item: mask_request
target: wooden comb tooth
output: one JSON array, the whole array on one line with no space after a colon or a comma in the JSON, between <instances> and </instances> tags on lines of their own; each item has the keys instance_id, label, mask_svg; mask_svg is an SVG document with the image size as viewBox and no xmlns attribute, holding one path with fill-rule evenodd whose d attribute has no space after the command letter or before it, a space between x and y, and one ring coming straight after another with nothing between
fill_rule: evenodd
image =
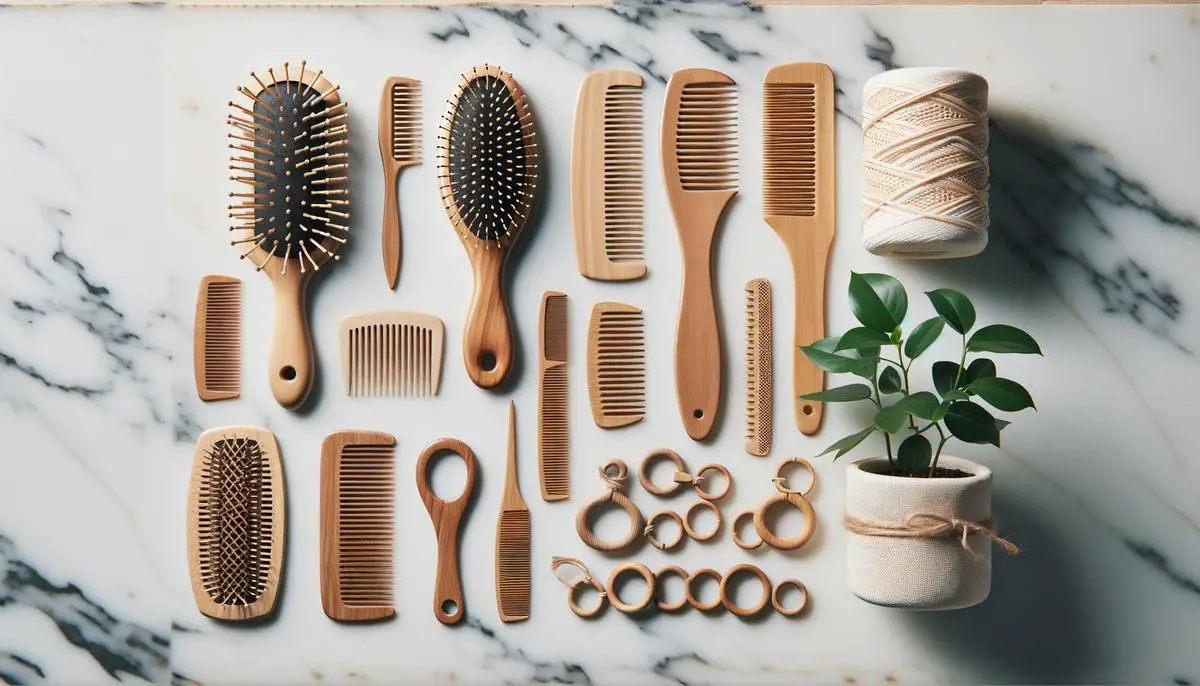
<instances>
[{"instance_id":1,"label":"wooden comb tooth","mask_svg":"<svg viewBox=\"0 0 1200 686\"><path fill-rule=\"evenodd\" d=\"M737 190L737 144L738 140L737 121L737 85L730 83L708 83L700 82L683 84L680 99L678 119L679 124L674 143L675 156L682 188L691 191Z\"/></svg>"},{"instance_id":2,"label":"wooden comb tooth","mask_svg":"<svg viewBox=\"0 0 1200 686\"><path fill-rule=\"evenodd\" d=\"M242 365L241 336L242 303L241 292L241 281L232 277L217 275L207 275L201 280L196 307L194 334L194 368L197 391L200 398L206 401L235 398L240 395Z\"/></svg>"},{"instance_id":3,"label":"wooden comb tooth","mask_svg":"<svg viewBox=\"0 0 1200 686\"><path fill-rule=\"evenodd\" d=\"M644 315L640 309L623 303L601 302L593 307L589 323L588 346L588 387L593 416L597 425L603 428L612 428L629 425L643 420L645 412L645 364Z\"/></svg>"},{"instance_id":4,"label":"wooden comb tooth","mask_svg":"<svg viewBox=\"0 0 1200 686\"><path fill-rule=\"evenodd\" d=\"M428 314L406 311L378 311L345 317L340 326L340 340L343 380L346 393L351 396L382 396L401 397L438 395L444 338L444 326L440 319Z\"/></svg>"},{"instance_id":5,"label":"wooden comb tooth","mask_svg":"<svg viewBox=\"0 0 1200 686\"><path fill-rule=\"evenodd\" d=\"M746 434L745 449L750 455L765 456L770 452L772 440L773 374L773 348L772 293L770 283L764 279L753 279L746 284L747 375L746 380Z\"/></svg>"},{"instance_id":6,"label":"wooden comb tooth","mask_svg":"<svg viewBox=\"0 0 1200 686\"><path fill-rule=\"evenodd\" d=\"M539 337L542 349L540 369L538 432L539 474L543 499L547 501L567 500L570 496L568 408L567 341L567 295L556 291L546 291L542 298Z\"/></svg>"}]
</instances>

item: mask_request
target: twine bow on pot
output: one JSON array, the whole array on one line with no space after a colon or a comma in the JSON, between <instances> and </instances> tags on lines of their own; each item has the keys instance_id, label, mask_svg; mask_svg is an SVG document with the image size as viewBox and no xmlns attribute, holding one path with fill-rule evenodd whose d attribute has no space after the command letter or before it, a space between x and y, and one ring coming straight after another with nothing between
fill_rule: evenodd
<instances>
[{"instance_id":1,"label":"twine bow on pot","mask_svg":"<svg viewBox=\"0 0 1200 686\"><path fill-rule=\"evenodd\" d=\"M1007 539L1000 536L994 529L994 518L990 518L984 522L976 522L959 518L926 513L919 513L911 515L904 524L896 524L863 520L847 513L843 519L846 530L860 535L899 538L941 538L961 536L961 546L973 559L982 560L981 556L969 546L969 535L982 535L1010 555L1016 555L1022 551L1019 547Z\"/></svg>"}]
</instances>

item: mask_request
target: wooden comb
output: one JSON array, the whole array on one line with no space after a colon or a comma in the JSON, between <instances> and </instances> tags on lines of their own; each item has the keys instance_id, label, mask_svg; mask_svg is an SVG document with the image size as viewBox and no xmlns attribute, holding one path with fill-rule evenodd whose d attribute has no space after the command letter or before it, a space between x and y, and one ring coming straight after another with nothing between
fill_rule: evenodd
<instances>
[{"instance_id":1,"label":"wooden comb","mask_svg":"<svg viewBox=\"0 0 1200 686\"><path fill-rule=\"evenodd\" d=\"M199 612L209 617L225 620L252 620L273 612L281 581L285 540L285 497L283 469L277 442L273 434L265 429L246 426L229 426L205 431L198 439L190 478L188 512L188 554L192 588Z\"/></svg>"},{"instance_id":2,"label":"wooden comb","mask_svg":"<svg viewBox=\"0 0 1200 686\"><path fill-rule=\"evenodd\" d=\"M508 454L504 491L497 528L496 551L496 584L498 611L502 622L514 622L526 620L530 617L531 595L531 520L529 510L520 493L517 465L515 403L510 400Z\"/></svg>"},{"instance_id":3,"label":"wooden comb","mask_svg":"<svg viewBox=\"0 0 1200 686\"><path fill-rule=\"evenodd\" d=\"M571 195L576 254L579 272L585 277L607 281L623 281L641 278L647 273L643 242L643 208L644 204L642 135L643 119L642 77L623 69L591 72L584 78L579 91L574 127L571 170Z\"/></svg>"},{"instance_id":4,"label":"wooden comb","mask_svg":"<svg viewBox=\"0 0 1200 686\"><path fill-rule=\"evenodd\" d=\"M688 435L695 440L707 439L715 424L722 393L722 364L721 341L712 274L713 245L720 217L737 191L737 90L733 79L717 71L699 68L676 71L668 82L664 105L661 141L662 162L668 197L678 232L683 260L683 280L675 349L675 373L677 397L682 420Z\"/></svg>"},{"instance_id":5,"label":"wooden comb","mask_svg":"<svg viewBox=\"0 0 1200 686\"><path fill-rule=\"evenodd\" d=\"M568 349L567 298L565 293L548 291L543 294L539 322L540 368L538 435L539 472L542 496L545 501L557 501L569 499L570 495L568 409L569 405L567 362Z\"/></svg>"},{"instance_id":6,"label":"wooden comb","mask_svg":"<svg viewBox=\"0 0 1200 686\"><path fill-rule=\"evenodd\" d=\"M242 366L241 339L242 301L240 280L229 276L207 275L201 281L197 300L194 329L194 369L197 392L201 400L208 401L236 398L240 395Z\"/></svg>"},{"instance_id":7,"label":"wooden comb","mask_svg":"<svg viewBox=\"0 0 1200 686\"><path fill-rule=\"evenodd\" d=\"M440 319L429 314L407 311L378 311L345 317L340 324L340 342L343 382L349 396L430 396L439 394L445 327Z\"/></svg>"},{"instance_id":8,"label":"wooden comb","mask_svg":"<svg viewBox=\"0 0 1200 686\"><path fill-rule=\"evenodd\" d=\"M764 80L763 134L764 148L764 220L773 228L786 245L794 271L795 309L793 351L793 392L796 422L802 433L810 435L818 431L822 418L822 403L799 399L803 395L824 389L824 374L799 349L825 336L825 292L828 258L835 232L835 122L833 73L827 65L816 63L791 63L770 68Z\"/></svg>"},{"instance_id":9,"label":"wooden comb","mask_svg":"<svg viewBox=\"0 0 1200 686\"><path fill-rule=\"evenodd\" d=\"M465 614L465 603L462 591L459 557L459 537L463 518L471 502L476 482L477 460L472 450L462 441L451 438L443 438L430 443L420 455L416 469L416 478L418 492L431 518L436 535L438 554L433 604L435 617L444 625L458 624ZM435 455L442 452L451 452L460 456L466 465L466 480L462 491L454 501L445 501L435 494L429 482L429 463Z\"/></svg>"},{"instance_id":10,"label":"wooden comb","mask_svg":"<svg viewBox=\"0 0 1200 686\"><path fill-rule=\"evenodd\" d=\"M770 283L764 279L754 279L746 283L746 325L747 343L746 358L747 362L746 389L746 434L745 449L750 455L765 456L770 452L772 439L773 383L773 348L772 293Z\"/></svg>"},{"instance_id":11,"label":"wooden comb","mask_svg":"<svg viewBox=\"0 0 1200 686\"><path fill-rule=\"evenodd\" d=\"M641 310L628 304L613 302L600 302L593 307L589 321L587 366L589 399L595 424L603 428L613 428L633 424L643 419L645 412L645 361L644 316Z\"/></svg>"},{"instance_id":12,"label":"wooden comb","mask_svg":"<svg viewBox=\"0 0 1200 686\"><path fill-rule=\"evenodd\" d=\"M402 240L397 185L402 168L421 164L420 125L421 81L405 77L391 77L385 83L381 100L379 118L379 144L385 179L385 201L382 236L382 257L389 288L395 289L402 258Z\"/></svg>"},{"instance_id":13,"label":"wooden comb","mask_svg":"<svg viewBox=\"0 0 1200 686\"><path fill-rule=\"evenodd\" d=\"M335 432L326 437L322 445L320 518L321 572L321 594L324 611L331 619L343 621L367 621L394 616L393 593L395 438L385 432L356 430Z\"/></svg>"}]
</instances>

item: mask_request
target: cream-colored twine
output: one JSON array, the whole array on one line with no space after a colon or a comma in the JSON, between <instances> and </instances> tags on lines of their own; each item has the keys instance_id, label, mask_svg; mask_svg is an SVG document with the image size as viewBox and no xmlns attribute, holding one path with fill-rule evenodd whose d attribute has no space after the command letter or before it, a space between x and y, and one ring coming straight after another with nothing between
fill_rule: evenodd
<instances>
[{"instance_id":1,"label":"cream-colored twine","mask_svg":"<svg viewBox=\"0 0 1200 686\"><path fill-rule=\"evenodd\" d=\"M600 596L603 597L607 595L602 585L594 579L587 567L583 562L575 558L560 556L553 556L550 567L553 574L558 581L569 588L573 589L582 583L588 584L597 589ZM573 583L565 579L560 575L558 570L565 566L569 566L576 567L580 572L582 576Z\"/></svg>"},{"instance_id":2,"label":"cream-colored twine","mask_svg":"<svg viewBox=\"0 0 1200 686\"><path fill-rule=\"evenodd\" d=\"M863 520L847 513L844 517L845 528L852 533L868 536L903 538L931 538L960 537L962 547L974 560L982 557L969 546L969 536L975 535L983 536L1002 548L1008 554L1015 555L1021 552L1020 548L1010 541L998 535L994 528L994 518L983 522L976 522L964 519L925 513L918 513L909 517L906 523L900 524Z\"/></svg>"}]
</instances>

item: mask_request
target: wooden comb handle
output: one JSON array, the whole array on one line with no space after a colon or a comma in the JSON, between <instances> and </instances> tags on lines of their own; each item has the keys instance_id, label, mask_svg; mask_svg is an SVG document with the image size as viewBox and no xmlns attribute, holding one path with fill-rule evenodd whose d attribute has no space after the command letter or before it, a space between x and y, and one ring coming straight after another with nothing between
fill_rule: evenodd
<instances>
[{"instance_id":1,"label":"wooden comb handle","mask_svg":"<svg viewBox=\"0 0 1200 686\"><path fill-rule=\"evenodd\" d=\"M463 597L458 556L460 529L464 515L472 497L476 479L476 459L472 450L464 442L451 438L442 438L428 445L420 456L416 469L416 479L419 494L429 513L436 533L438 552L438 559L433 602L435 616L441 624L450 625L457 624L465 615L465 602ZM428 469L431 458L441 452L451 452L461 456L466 466L467 475L462 493L453 501L444 501L434 494L428 480Z\"/></svg>"},{"instance_id":2,"label":"wooden comb handle","mask_svg":"<svg viewBox=\"0 0 1200 686\"><path fill-rule=\"evenodd\" d=\"M832 234L823 237L819 232L797 233L797 238L786 241L792 261L794 276L794 296L793 391L796 424L804 435L813 435L819 430L823 415L823 403L802 399L798 396L824 390L824 372L809 360L800 348L825 337L825 294L828 256L831 248Z\"/></svg>"},{"instance_id":3,"label":"wooden comb handle","mask_svg":"<svg viewBox=\"0 0 1200 686\"><path fill-rule=\"evenodd\" d=\"M712 241L686 241L682 243L683 261L683 285L677 330L675 357L675 375L677 395L682 421L689 436L695 440L702 440L708 437L714 426L721 395L722 377L722 358L712 275Z\"/></svg>"},{"instance_id":4,"label":"wooden comb handle","mask_svg":"<svg viewBox=\"0 0 1200 686\"><path fill-rule=\"evenodd\" d=\"M478 247L471 253L474 276L474 292L464 332L463 345L464 362L469 376L476 385L483 388L494 388L504 381L511 367L513 356L513 348L510 318L503 290L503 267L505 255L503 251L494 247L486 248Z\"/></svg>"},{"instance_id":5,"label":"wooden comb handle","mask_svg":"<svg viewBox=\"0 0 1200 686\"><path fill-rule=\"evenodd\" d=\"M311 390L315 362L306 309L306 297L310 271L306 274L301 274L296 263L287 275L272 276L275 289L275 322L268 369L271 390L278 403L285 408L292 409L302 404Z\"/></svg>"},{"instance_id":6,"label":"wooden comb handle","mask_svg":"<svg viewBox=\"0 0 1200 686\"><path fill-rule=\"evenodd\" d=\"M385 172L386 177L382 233L382 256L385 273L389 288L394 290L397 284L402 255L401 221L398 202L398 185L400 167L396 167L393 171Z\"/></svg>"}]
</instances>

